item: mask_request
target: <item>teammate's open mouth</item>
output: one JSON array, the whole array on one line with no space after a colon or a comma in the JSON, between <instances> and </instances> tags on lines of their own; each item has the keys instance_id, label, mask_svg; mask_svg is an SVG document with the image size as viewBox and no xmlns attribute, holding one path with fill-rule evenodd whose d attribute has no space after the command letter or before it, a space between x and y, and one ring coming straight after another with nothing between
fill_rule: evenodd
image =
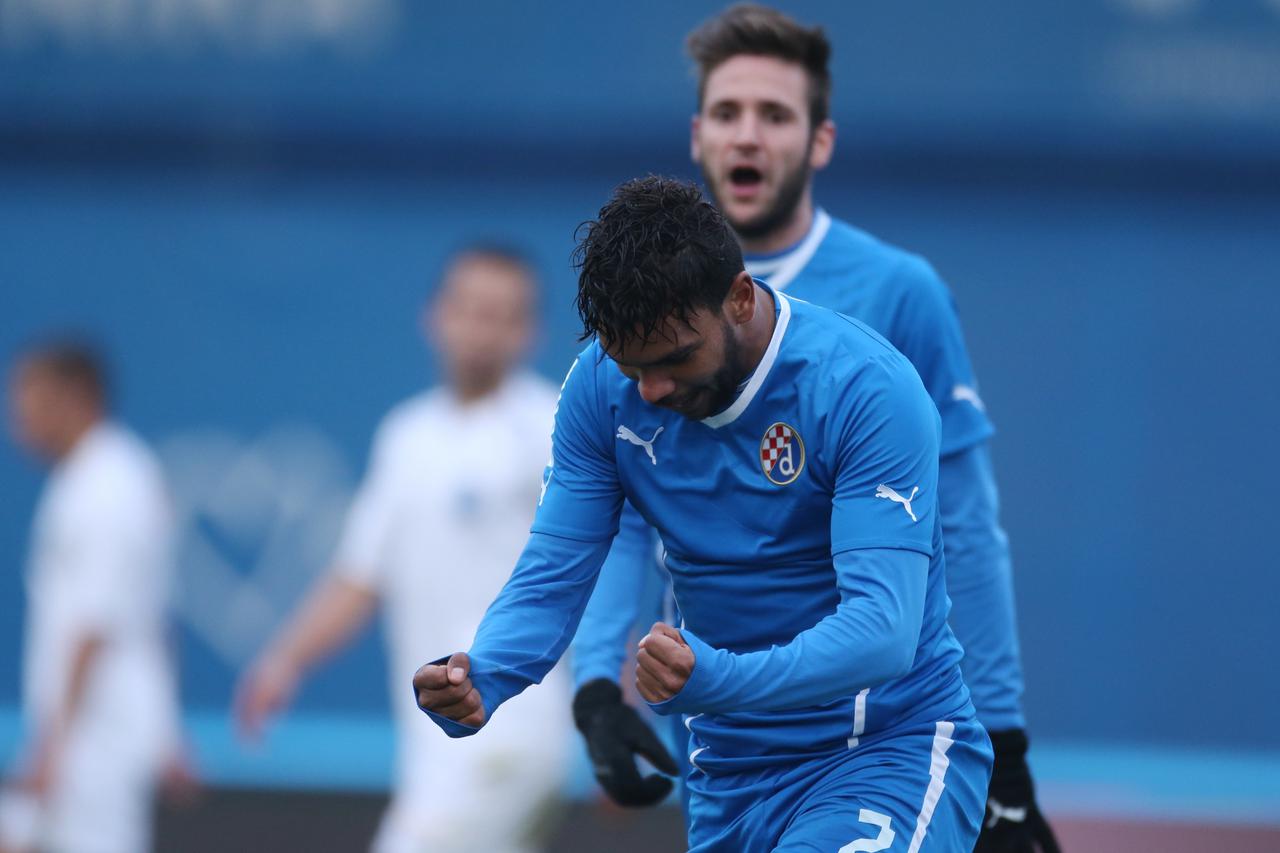
<instances>
[{"instance_id":1,"label":"teammate's open mouth","mask_svg":"<svg viewBox=\"0 0 1280 853\"><path fill-rule=\"evenodd\" d=\"M746 166L741 166L731 170L729 177L731 183L735 186L739 186L744 187L757 185L763 181L763 175L757 168Z\"/></svg>"}]
</instances>

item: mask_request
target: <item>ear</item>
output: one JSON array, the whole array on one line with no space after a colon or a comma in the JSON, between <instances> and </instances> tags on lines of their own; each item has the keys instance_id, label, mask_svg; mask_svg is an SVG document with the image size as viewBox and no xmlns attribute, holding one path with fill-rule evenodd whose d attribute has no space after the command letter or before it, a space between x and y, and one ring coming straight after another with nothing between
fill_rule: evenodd
<instances>
[{"instance_id":1,"label":"ear","mask_svg":"<svg viewBox=\"0 0 1280 853\"><path fill-rule=\"evenodd\" d=\"M814 133L809 159L810 166L815 172L824 169L830 162L834 153L836 137L836 126L832 120L826 119L818 126Z\"/></svg>"},{"instance_id":2,"label":"ear","mask_svg":"<svg viewBox=\"0 0 1280 853\"><path fill-rule=\"evenodd\" d=\"M723 306L725 315L733 325L744 325L754 317L756 301L756 287L750 274L744 270L736 276L730 287Z\"/></svg>"},{"instance_id":3,"label":"ear","mask_svg":"<svg viewBox=\"0 0 1280 853\"><path fill-rule=\"evenodd\" d=\"M700 165L702 156L701 154L700 133L700 116L696 114L691 117L690 155L692 162Z\"/></svg>"}]
</instances>

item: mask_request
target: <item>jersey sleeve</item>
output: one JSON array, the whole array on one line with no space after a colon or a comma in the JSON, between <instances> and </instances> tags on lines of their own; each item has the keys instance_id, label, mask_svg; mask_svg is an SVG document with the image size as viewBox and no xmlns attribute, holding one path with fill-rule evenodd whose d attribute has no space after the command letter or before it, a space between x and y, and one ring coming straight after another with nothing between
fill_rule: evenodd
<instances>
[{"instance_id":1,"label":"jersey sleeve","mask_svg":"<svg viewBox=\"0 0 1280 853\"><path fill-rule=\"evenodd\" d=\"M341 537L332 562L336 574L343 579L369 589L379 589L393 530L396 508L396 485L392 429L385 423L375 437L366 474L348 510Z\"/></svg>"},{"instance_id":2,"label":"jersey sleeve","mask_svg":"<svg viewBox=\"0 0 1280 853\"><path fill-rule=\"evenodd\" d=\"M836 448L831 535L833 554L860 548L903 548L932 556L937 503L938 415L913 370L898 356L867 360L848 385L852 390L842 395L833 406L827 441Z\"/></svg>"},{"instance_id":3,"label":"jersey sleeve","mask_svg":"<svg viewBox=\"0 0 1280 853\"><path fill-rule=\"evenodd\" d=\"M133 601L137 584L149 581L140 572L140 562L153 548L144 539L148 534L147 524L137 514L147 510L127 487L121 495L111 497L103 493L84 499L78 509L76 525L65 541L66 556L63 564L75 580L64 587L73 593L66 603L66 618L82 632L109 636L129 631L135 618L136 607Z\"/></svg>"},{"instance_id":4,"label":"jersey sleeve","mask_svg":"<svg viewBox=\"0 0 1280 853\"><path fill-rule=\"evenodd\" d=\"M603 414L603 402L597 379L602 355L593 345L581 354L566 376L556 408L552 436L552 455L544 472L542 490L532 529L536 532L569 539L592 542L612 539L616 532L622 499L609 427Z\"/></svg>"},{"instance_id":5,"label":"jersey sleeve","mask_svg":"<svg viewBox=\"0 0 1280 853\"><path fill-rule=\"evenodd\" d=\"M670 700L652 705L659 714L798 709L847 697L906 673L914 660L923 621L936 512L938 416L913 371L895 354L870 360L858 370L831 411L826 440L835 446L831 527L832 559L841 601L833 613L783 646L743 654L712 648L691 632L683 632L696 657L693 672L683 690Z\"/></svg>"},{"instance_id":6,"label":"jersey sleeve","mask_svg":"<svg viewBox=\"0 0 1280 853\"><path fill-rule=\"evenodd\" d=\"M947 574L947 589L953 604L949 621L965 652L960 667L981 721L990 731L1026 727L1021 704L1023 681L1016 625L1011 562L1007 537L999 525L997 490L987 445L982 443L940 461L940 507Z\"/></svg>"},{"instance_id":7,"label":"jersey sleeve","mask_svg":"<svg viewBox=\"0 0 1280 853\"><path fill-rule=\"evenodd\" d=\"M623 497L608 442L601 439L607 429L601 416L595 373L598 365L590 359L594 346L581 356L567 375L557 407L552 438L552 456L544 474L542 494L531 534L511 576L483 618L470 650L472 683L482 697L487 719L508 699L542 680L564 653L577 628L618 525ZM429 713L447 734L456 738L474 733L474 729Z\"/></svg>"},{"instance_id":8,"label":"jersey sleeve","mask_svg":"<svg viewBox=\"0 0 1280 853\"><path fill-rule=\"evenodd\" d=\"M637 511L628 502L623 508L618 533L613 542L572 644L572 671L575 688L600 677L618 682L627 654L627 642L638 617L649 571L654 558L654 540L651 529Z\"/></svg>"},{"instance_id":9,"label":"jersey sleeve","mask_svg":"<svg viewBox=\"0 0 1280 853\"><path fill-rule=\"evenodd\" d=\"M903 294L891 334L886 335L915 367L941 415L942 425L940 454L947 456L989 438L994 430L978 392L976 381L952 294L930 265L922 259L908 255L896 266L894 291Z\"/></svg>"}]
</instances>

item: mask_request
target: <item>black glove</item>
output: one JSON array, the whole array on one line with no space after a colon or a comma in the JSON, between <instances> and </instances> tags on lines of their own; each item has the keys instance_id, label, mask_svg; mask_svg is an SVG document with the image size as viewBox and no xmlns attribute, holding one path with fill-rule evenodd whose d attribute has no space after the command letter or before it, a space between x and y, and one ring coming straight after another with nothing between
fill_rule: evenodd
<instances>
[{"instance_id":1,"label":"black glove","mask_svg":"<svg viewBox=\"0 0 1280 853\"><path fill-rule=\"evenodd\" d=\"M1027 734L1021 729L989 732L995 757L984 822L974 853L1060 853L1060 847L1050 827L1035 802L1034 784L1025 757L1028 746Z\"/></svg>"},{"instance_id":2,"label":"black glove","mask_svg":"<svg viewBox=\"0 0 1280 853\"><path fill-rule=\"evenodd\" d=\"M617 684L607 679L596 679L582 686L574 698L573 713L576 726L585 738L596 778L611 799L620 805L635 807L655 805L665 799L673 787L672 779L656 774L641 778L634 757L637 752L664 773L674 775L679 771L676 763L654 732L640 717L634 708L623 702L621 690Z\"/></svg>"}]
</instances>

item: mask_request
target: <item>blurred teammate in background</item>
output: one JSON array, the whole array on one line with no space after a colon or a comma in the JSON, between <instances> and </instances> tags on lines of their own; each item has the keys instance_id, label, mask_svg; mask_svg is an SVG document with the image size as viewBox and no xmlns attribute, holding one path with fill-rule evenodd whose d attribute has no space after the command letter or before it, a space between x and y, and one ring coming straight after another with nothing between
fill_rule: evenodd
<instances>
[{"instance_id":1,"label":"blurred teammate in background","mask_svg":"<svg viewBox=\"0 0 1280 853\"><path fill-rule=\"evenodd\" d=\"M139 853L150 848L154 791L163 769L178 752L176 695L165 633L171 566L171 519L162 474L155 456L134 434L109 418L103 367L91 350L74 342L32 348L19 357L10 378L10 408L17 442L53 467L34 518L29 569L23 692L28 738L16 784L0 809L0 848L68 853Z\"/></svg>"},{"instance_id":2,"label":"blurred teammate in background","mask_svg":"<svg viewBox=\"0 0 1280 853\"><path fill-rule=\"evenodd\" d=\"M727 10L692 32L686 44L699 72L699 109L692 122L691 152L719 209L737 233L749 272L774 288L867 322L911 360L942 416L939 494L952 625L965 651L962 668L980 719L990 732L996 757L980 851L1057 850L1053 835L1037 807L1026 757L1027 742L1021 701L1022 681L1007 538L999 525L997 491L987 443L993 431L979 394L949 289L923 259L882 242L814 206L812 177L833 158L836 130L830 118L829 43L820 28L807 29L776 10L747 3ZM639 777L631 753L653 753L652 739L643 723L624 705L617 682L654 549L641 519L628 512L574 643L575 717L587 740L602 786L620 803L638 805L660 801L671 787L661 776Z\"/></svg>"},{"instance_id":3,"label":"blurred teammate in background","mask_svg":"<svg viewBox=\"0 0 1280 853\"><path fill-rule=\"evenodd\" d=\"M567 676L552 672L546 689L522 697L488 739L461 744L447 742L417 710L407 684L418 664L436 649L468 646L480 619L508 576L528 532L539 495L540 475L549 453L556 388L518 366L534 333L536 286L533 270L519 255L483 245L457 253L445 271L439 292L423 315L426 336L441 358L445 384L401 403L386 416L375 435L368 472L353 505L330 571L241 681L236 709L244 731L255 735L269 717L287 706L306 671L350 640L380 605L384 606L391 700L399 739L394 796L372 848L377 853L512 853L535 849L533 835L561 789L570 743ZM451 604L446 611L432 605L446 596Z\"/></svg>"}]
</instances>

